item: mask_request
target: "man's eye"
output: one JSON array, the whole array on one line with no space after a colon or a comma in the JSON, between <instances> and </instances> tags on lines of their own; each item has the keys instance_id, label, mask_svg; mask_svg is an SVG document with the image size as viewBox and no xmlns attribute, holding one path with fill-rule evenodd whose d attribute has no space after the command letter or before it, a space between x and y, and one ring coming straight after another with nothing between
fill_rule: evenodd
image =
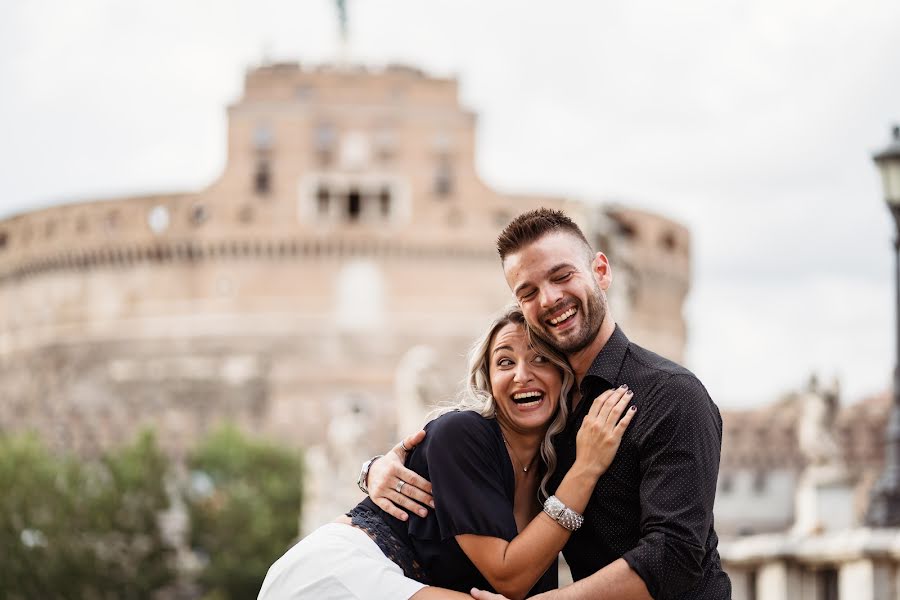
<instances>
[{"instance_id":1,"label":"man's eye","mask_svg":"<svg viewBox=\"0 0 900 600\"><path fill-rule=\"evenodd\" d=\"M527 300L533 298L536 293L535 289L527 292L520 295L520 300Z\"/></svg>"},{"instance_id":2,"label":"man's eye","mask_svg":"<svg viewBox=\"0 0 900 600\"><path fill-rule=\"evenodd\" d=\"M570 279L574 272L570 271L560 276L555 279L556 282L562 282L567 280Z\"/></svg>"}]
</instances>

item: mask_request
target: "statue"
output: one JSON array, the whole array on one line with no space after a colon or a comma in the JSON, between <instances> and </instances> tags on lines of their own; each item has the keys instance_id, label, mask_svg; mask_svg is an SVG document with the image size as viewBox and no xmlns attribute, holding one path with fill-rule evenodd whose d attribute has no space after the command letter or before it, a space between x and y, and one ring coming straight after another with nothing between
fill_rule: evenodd
<instances>
[{"instance_id":1,"label":"statue","mask_svg":"<svg viewBox=\"0 0 900 600\"><path fill-rule=\"evenodd\" d=\"M397 430L402 435L417 431L424 426L428 413L435 409L442 400L449 399L441 396L442 385L437 352L430 346L420 345L412 348L405 353L399 362L395 378L395 393L397 404Z\"/></svg>"},{"instance_id":2,"label":"statue","mask_svg":"<svg viewBox=\"0 0 900 600\"><path fill-rule=\"evenodd\" d=\"M834 426L839 403L839 387L836 379L828 389L820 387L817 377L812 375L806 389L795 396L801 410L797 427L798 445L808 465L833 465L842 463L841 452L834 434Z\"/></svg>"}]
</instances>

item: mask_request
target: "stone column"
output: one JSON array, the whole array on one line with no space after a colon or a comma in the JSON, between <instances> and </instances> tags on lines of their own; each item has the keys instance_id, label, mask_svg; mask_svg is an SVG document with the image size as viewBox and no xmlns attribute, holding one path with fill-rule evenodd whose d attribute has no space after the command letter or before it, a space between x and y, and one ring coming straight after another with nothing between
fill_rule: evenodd
<instances>
[{"instance_id":1,"label":"stone column","mask_svg":"<svg viewBox=\"0 0 900 600\"><path fill-rule=\"evenodd\" d=\"M897 598L897 591L895 587L895 575L894 570L889 564L869 559L860 559L840 565L838 578L839 598L843 599L864 600L885 600Z\"/></svg>"},{"instance_id":2,"label":"stone column","mask_svg":"<svg viewBox=\"0 0 900 600\"><path fill-rule=\"evenodd\" d=\"M802 591L801 572L797 568L781 561L763 564L758 571L757 580L757 595L759 599L770 600L797 600L802 598ZM856 600L863 600L860 598L852 597Z\"/></svg>"}]
</instances>

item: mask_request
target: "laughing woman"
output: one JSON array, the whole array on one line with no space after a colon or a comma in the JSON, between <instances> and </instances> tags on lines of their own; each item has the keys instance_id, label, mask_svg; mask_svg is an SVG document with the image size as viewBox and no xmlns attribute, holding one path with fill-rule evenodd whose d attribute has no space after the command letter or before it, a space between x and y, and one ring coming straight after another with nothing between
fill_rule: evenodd
<instances>
[{"instance_id":1,"label":"laughing woman","mask_svg":"<svg viewBox=\"0 0 900 600\"><path fill-rule=\"evenodd\" d=\"M520 309L510 306L471 349L466 390L457 410L446 413L427 424L425 440L410 452L406 466L432 482L436 508L425 516L402 521L382 511L368 498L334 523L322 526L292 548L270 568L259 595L260 600L309 598L408 599L468 598L470 588L492 589L510 598L521 598L556 588L556 558L570 535L582 523L581 514L600 475L608 468L635 410L625 410L632 397L628 389L609 390L595 400L577 435L577 458L553 497L547 497L546 486L556 462L550 438L565 427L567 398L574 379L570 366L559 354L529 335Z\"/></svg>"}]
</instances>

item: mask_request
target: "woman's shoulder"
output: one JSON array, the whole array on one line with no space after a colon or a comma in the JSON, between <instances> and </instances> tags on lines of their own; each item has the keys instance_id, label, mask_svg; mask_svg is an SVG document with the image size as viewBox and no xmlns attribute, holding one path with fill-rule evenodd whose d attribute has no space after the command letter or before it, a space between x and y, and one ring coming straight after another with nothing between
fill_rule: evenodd
<instances>
[{"instance_id":1,"label":"woman's shoulder","mask_svg":"<svg viewBox=\"0 0 900 600\"><path fill-rule=\"evenodd\" d=\"M495 419L485 417L473 410L454 410L439 416L427 424L425 428L427 433L426 440L430 437L457 436L469 437L473 436L495 435Z\"/></svg>"}]
</instances>

